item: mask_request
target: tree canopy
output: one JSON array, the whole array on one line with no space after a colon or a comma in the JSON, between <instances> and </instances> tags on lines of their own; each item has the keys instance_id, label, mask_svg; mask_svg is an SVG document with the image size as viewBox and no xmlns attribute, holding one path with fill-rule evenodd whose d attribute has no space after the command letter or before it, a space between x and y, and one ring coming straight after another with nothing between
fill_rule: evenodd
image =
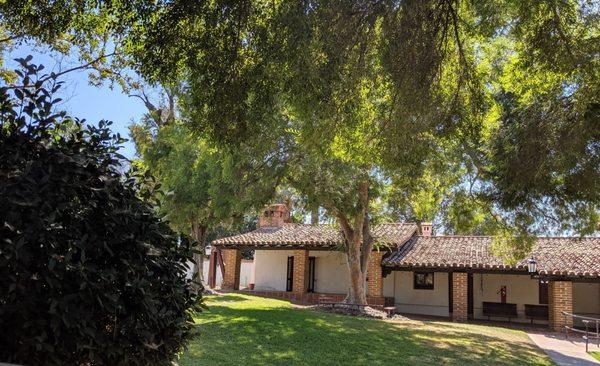
<instances>
[{"instance_id":1,"label":"tree canopy","mask_svg":"<svg viewBox=\"0 0 600 366\"><path fill-rule=\"evenodd\" d=\"M277 157L267 162L260 162L252 157L248 158L240 151L221 150L209 144L206 140L194 133L177 117L159 124L149 113L139 122L131 125L130 129L139 157L134 164L157 178L166 194L161 200L160 211L168 220L174 229L191 237L198 245L198 249L203 252L207 236L211 236L211 230L231 229L243 225L248 212L256 212L274 196L283 165ZM196 259L197 265L203 261L200 254ZM197 266L197 270L201 278L201 267Z\"/></svg>"},{"instance_id":2,"label":"tree canopy","mask_svg":"<svg viewBox=\"0 0 600 366\"><path fill-rule=\"evenodd\" d=\"M389 199L390 209L402 209L418 219L430 219L438 215L455 232L477 228L509 238L524 238L530 233L557 231L595 232L598 225L600 165L598 102L598 53L600 29L598 9L590 2L564 1L473 1L431 0L427 1L309 1L304 2L220 1L189 4L176 3L160 12L133 57L140 62L140 71L151 79L184 78L186 85L185 110L190 114L189 126L222 146L235 150L242 146L261 147L269 143L288 154L289 183L324 206L337 220L346 238L352 277L361 280L357 270L364 271L370 248L368 224L376 215L374 204ZM521 255L531 241L519 240L515 256Z\"/></svg>"},{"instance_id":3,"label":"tree canopy","mask_svg":"<svg viewBox=\"0 0 600 366\"><path fill-rule=\"evenodd\" d=\"M91 62L116 51L119 60L96 77L116 77L125 65L139 71L149 81L185 83L184 95L192 126L222 144L239 146L238 142L276 140L284 134L291 118L311 121L304 128L317 135L342 125L351 133L353 121L367 116L378 125L376 153L386 165L407 166L431 152L430 136L454 132L466 174L479 180L466 193L482 206L492 206L511 224L532 231L553 227L558 231L592 232L598 225L598 84L599 12L593 1L517 1L513 0L475 1L439 0L417 1L217 1L203 2L138 0L123 2L68 1L57 3L31 1L25 7L9 1L0 6L6 41L29 38L61 50L60 43L80 49L83 61ZM93 64L102 69L100 59Z\"/></svg>"},{"instance_id":4,"label":"tree canopy","mask_svg":"<svg viewBox=\"0 0 600 366\"><path fill-rule=\"evenodd\" d=\"M177 3L157 15L154 30L168 20L168 30L150 32L134 55L149 78L167 78L184 73L188 89L188 109L197 115L191 125L220 142L235 145L241 142L273 139L293 131L303 137L302 147L322 145L317 137L331 138L331 130L345 137L330 140L345 148L347 160L365 159L383 169L405 169L418 177L430 153L443 150L456 156L464 171L457 185L464 185L468 177L478 180L467 193L484 206L491 206L509 223L534 232L548 226L590 234L597 227L598 179L598 50L599 14L592 2L560 1L495 1L481 2L440 0L436 1L366 1L274 2L244 1L232 3L219 1L190 5ZM186 42L172 42L176 36Z\"/></svg>"},{"instance_id":5,"label":"tree canopy","mask_svg":"<svg viewBox=\"0 0 600 366\"><path fill-rule=\"evenodd\" d=\"M84 4L96 14L125 9L106 23L118 31L124 59L148 81L182 85L180 106L185 127L203 138L208 147L253 160L259 165L276 157L284 166L278 181L286 182L337 219L346 241L356 294L362 302L359 286L371 248L369 225L381 215L421 220L439 219L449 231L491 233L513 244L512 259L525 253L532 233L570 232L589 234L598 230L600 194L600 146L599 83L600 10L594 1L441 0L315 1L214 0L201 2L141 0L120 8L118 3ZM1 16L18 20L20 14L0 9Z\"/></svg>"}]
</instances>

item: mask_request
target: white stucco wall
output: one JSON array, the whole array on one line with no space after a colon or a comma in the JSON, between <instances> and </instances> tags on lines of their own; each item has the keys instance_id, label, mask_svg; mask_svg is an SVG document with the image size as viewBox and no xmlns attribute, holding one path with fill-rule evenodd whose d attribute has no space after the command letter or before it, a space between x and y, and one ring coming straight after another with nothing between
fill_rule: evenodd
<instances>
[{"instance_id":1,"label":"white stucco wall","mask_svg":"<svg viewBox=\"0 0 600 366\"><path fill-rule=\"evenodd\" d=\"M337 251L312 251L308 254L315 257L315 292L324 293L329 293L344 294L348 293L349 283L349 271L347 265L346 255L344 253Z\"/></svg>"},{"instance_id":2,"label":"white stucco wall","mask_svg":"<svg viewBox=\"0 0 600 366\"><path fill-rule=\"evenodd\" d=\"M394 271L384 279L384 296L394 296L395 304L399 313L418 314L440 316L449 316L448 281L449 277L447 273L435 272L434 277L434 290L421 290L413 288L413 272L403 271ZM473 296L474 318L479 319L488 319L482 315L482 301L500 302L499 290L502 285L507 286L507 303L517 303L518 321L529 322L524 315L524 304L538 304L538 281L526 275L473 274ZM504 317L492 320L506 320ZM600 303L600 294L597 299ZM543 323L541 320L535 323Z\"/></svg>"},{"instance_id":3,"label":"white stucco wall","mask_svg":"<svg viewBox=\"0 0 600 366\"><path fill-rule=\"evenodd\" d=\"M203 262L203 282L206 286L208 282L208 274L210 261L207 257ZM220 287L222 282L222 275L220 270L216 270L216 287Z\"/></svg>"},{"instance_id":4,"label":"white stucco wall","mask_svg":"<svg viewBox=\"0 0 600 366\"><path fill-rule=\"evenodd\" d=\"M254 283L254 261L252 260L248 260L242 259L241 263L240 274L240 287L244 287L242 288L248 287L249 283Z\"/></svg>"},{"instance_id":5,"label":"white stucco wall","mask_svg":"<svg viewBox=\"0 0 600 366\"><path fill-rule=\"evenodd\" d=\"M315 292L324 293L336 293L343 294L347 293L349 280L345 254L337 251L310 251L308 256L315 257ZM293 255L293 251L289 250L256 250L254 255L255 267L255 290L271 290L286 291L287 262L287 258Z\"/></svg>"},{"instance_id":6,"label":"white stucco wall","mask_svg":"<svg viewBox=\"0 0 600 366\"><path fill-rule=\"evenodd\" d=\"M289 250L256 250L254 254L255 272L255 289L257 290L286 291L286 281L287 259L288 257L293 255L293 251Z\"/></svg>"},{"instance_id":7,"label":"white stucco wall","mask_svg":"<svg viewBox=\"0 0 600 366\"><path fill-rule=\"evenodd\" d=\"M401 313L441 316L449 316L448 282L449 274L437 271L434 275L434 290L413 289L413 272L405 271L393 271L383 280L383 292L385 297L394 297L397 311ZM524 313L524 304L539 305L539 295L538 279L533 279L528 275L480 274L474 273L473 278L473 296L474 318L479 319L488 319L482 315L482 303L486 301L501 302L499 291L501 286L507 286L507 303L517 303L518 318L512 321L529 322ZM243 260L240 279L240 287L245 287L250 283L255 283L255 290L265 290L286 291L287 258L293 255L293 250L255 250L254 262ZM321 293L331 293L346 294L348 289L348 271L345 254L337 251L312 251L308 254L315 257L315 291ZM579 314L600 315L600 283L573 283L573 302L574 312ZM206 261L204 272L207 279L208 260ZM218 270L217 284L221 284L221 278ZM492 320L506 320L506 318L492 318ZM536 319L536 323L544 323Z\"/></svg>"},{"instance_id":8,"label":"white stucco wall","mask_svg":"<svg viewBox=\"0 0 600 366\"><path fill-rule=\"evenodd\" d=\"M432 290L418 289L414 289L413 272L403 271L392 271L384 280L384 296L393 296L395 299L395 304L397 311L401 313L440 316L449 316L448 289L448 274L440 272L434 273L434 287Z\"/></svg>"},{"instance_id":9,"label":"white stucco wall","mask_svg":"<svg viewBox=\"0 0 600 366\"><path fill-rule=\"evenodd\" d=\"M254 279L254 261L242 259L241 263L240 272L240 287L247 287L249 283L252 283ZM203 261L203 266L202 270L203 274L203 282L206 286L208 282L208 275L210 259L206 258ZM222 282L222 276L221 271L217 269L216 274L216 287L220 287ZM188 278L191 278L193 273L193 263L189 261L187 274Z\"/></svg>"},{"instance_id":10,"label":"white stucco wall","mask_svg":"<svg viewBox=\"0 0 600 366\"><path fill-rule=\"evenodd\" d=\"M528 275L488 274L473 274L473 295L474 319L488 319L482 315L483 301L496 302L501 302L500 287L506 285L507 293L506 303L516 303L518 318L510 321L531 322L525 316L524 304L539 305L539 287L537 279L533 279ZM505 321L507 318L496 318L492 317L491 320L498 320ZM536 320L536 323L542 324L545 322Z\"/></svg>"},{"instance_id":11,"label":"white stucco wall","mask_svg":"<svg viewBox=\"0 0 600 366\"><path fill-rule=\"evenodd\" d=\"M600 283L583 283L573 282L573 312L576 314L592 316L596 317L600 316Z\"/></svg>"},{"instance_id":12,"label":"white stucco wall","mask_svg":"<svg viewBox=\"0 0 600 366\"><path fill-rule=\"evenodd\" d=\"M394 286L395 282L395 271L393 271L383 278L383 295L386 297L394 297L395 295L395 290Z\"/></svg>"}]
</instances>

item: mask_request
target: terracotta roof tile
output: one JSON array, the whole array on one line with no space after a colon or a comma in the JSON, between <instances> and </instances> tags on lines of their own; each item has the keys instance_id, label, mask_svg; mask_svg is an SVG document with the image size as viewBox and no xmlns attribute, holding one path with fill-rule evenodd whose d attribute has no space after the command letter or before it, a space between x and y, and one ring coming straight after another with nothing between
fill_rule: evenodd
<instances>
[{"instance_id":1,"label":"terracotta roof tile","mask_svg":"<svg viewBox=\"0 0 600 366\"><path fill-rule=\"evenodd\" d=\"M415 237L383 260L382 264L386 266L407 267L468 268L507 270L513 269L526 271L528 258L533 255L537 262L538 272L543 275L580 276L595 277L600 277L600 237L541 237L536 240L531 253L523 260L512 266L505 264L501 258L492 255L491 249L493 238L484 236L448 236L420 237Z\"/></svg>"},{"instance_id":2,"label":"terracotta roof tile","mask_svg":"<svg viewBox=\"0 0 600 366\"><path fill-rule=\"evenodd\" d=\"M486 236L439 236L425 237L415 235L418 226L413 223L393 223L374 226L372 232L376 243L389 245L399 248L384 259L382 265L390 267L420 267L507 270L527 270L527 259L521 260L515 265L506 265L501 258L494 256L491 252L493 238ZM544 275L600 277L600 237L541 237L536 240L531 254L535 257L538 264L538 272ZM211 245L225 248L230 247L279 248L336 249L342 245L342 237L338 228L332 225L311 225L292 223L287 223L280 227L263 227L248 233L214 240Z\"/></svg>"},{"instance_id":3,"label":"terracotta roof tile","mask_svg":"<svg viewBox=\"0 0 600 366\"><path fill-rule=\"evenodd\" d=\"M335 248L341 246L343 242L341 233L338 228L332 225L312 225L292 223L287 223L280 227L268 227L260 228L251 232L234 236L218 239L212 242L212 245L223 247L238 247L242 246L261 247L300 247L324 249ZM385 244L397 246L403 244L416 232L417 228L416 224L412 223L392 223L388 224L375 225L372 230L372 234L377 244Z\"/></svg>"}]
</instances>

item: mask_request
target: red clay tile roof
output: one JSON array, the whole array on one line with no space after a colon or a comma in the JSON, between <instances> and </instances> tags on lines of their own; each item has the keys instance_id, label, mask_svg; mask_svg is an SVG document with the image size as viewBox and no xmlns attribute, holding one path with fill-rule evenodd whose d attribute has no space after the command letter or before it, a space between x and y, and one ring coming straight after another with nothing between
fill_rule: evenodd
<instances>
[{"instance_id":1,"label":"red clay tile roof","mask_svg":"<svg viewBox=\"0 0 600 366\"><path fill-rule=\"evenodd\" d=\"M337 248L343 244L341 233L337 227L330 225L311 225L292 223L287 223L280 227L266 227L260 228L251 232L234 236L218 239L212 242L212 245L223 247L238 247L245 246L258 248L262 247L271 248L287 247L292 248L300 247L304 248L327 249ZM417 229L417 225L413 223L391 223L389 224L375 225L372 230L372 234L377 244L398 246L404 243L413 236Z\"/></svg>"},{"instance_id":2,"label":"red clay tile roof","mask_svg":"<svg viewBox=\"0 0 600 366\"><path fill-rule=\"evenodd\" d=\"M507 265L499 258L491 254L490 250L493 238L482 236L449 236L415 237L383 260L382 265L392 267L420 267L453 268L488 269L501 270L527 270L527 259L522 260L513 266ZM531 253L537 261L538 272L543 275L573 276L600 277L600 237L587 237L583 238L571 237L541 237L536 240Z\"/></svg>"}]
</instances>

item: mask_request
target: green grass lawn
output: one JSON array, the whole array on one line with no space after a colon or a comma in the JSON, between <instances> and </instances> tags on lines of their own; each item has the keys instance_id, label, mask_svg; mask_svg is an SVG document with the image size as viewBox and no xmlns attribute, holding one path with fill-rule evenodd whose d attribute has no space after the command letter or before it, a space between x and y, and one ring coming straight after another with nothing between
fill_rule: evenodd
<instances>
[{"instance_id":1,"label":"green grass lawn","mask_svg":"<svg viewBox=\"0 0 600 366\"><path fill-rule=\"evenodd\" d=\"M496 327L455 323L440 321L410 321L394 322L332 314L294 307L287 302L235 294L207 298L208 311L200 314L196 318L198 335L190 344L188 350L179 361L180 365L348 365L474 365L553 365L547 356L532 343L524 332Z\"/></svg>"},{"instance_id":2,"label":"green grass lawn","mask_svg":"<svg viewBox=\"0 0 600 366\"><path fill-rule=\"evenodd\" d=\"M600 352L590 352L590 354L591 356L599 361L600 361Z\"/></svg>"}]
</instances>

